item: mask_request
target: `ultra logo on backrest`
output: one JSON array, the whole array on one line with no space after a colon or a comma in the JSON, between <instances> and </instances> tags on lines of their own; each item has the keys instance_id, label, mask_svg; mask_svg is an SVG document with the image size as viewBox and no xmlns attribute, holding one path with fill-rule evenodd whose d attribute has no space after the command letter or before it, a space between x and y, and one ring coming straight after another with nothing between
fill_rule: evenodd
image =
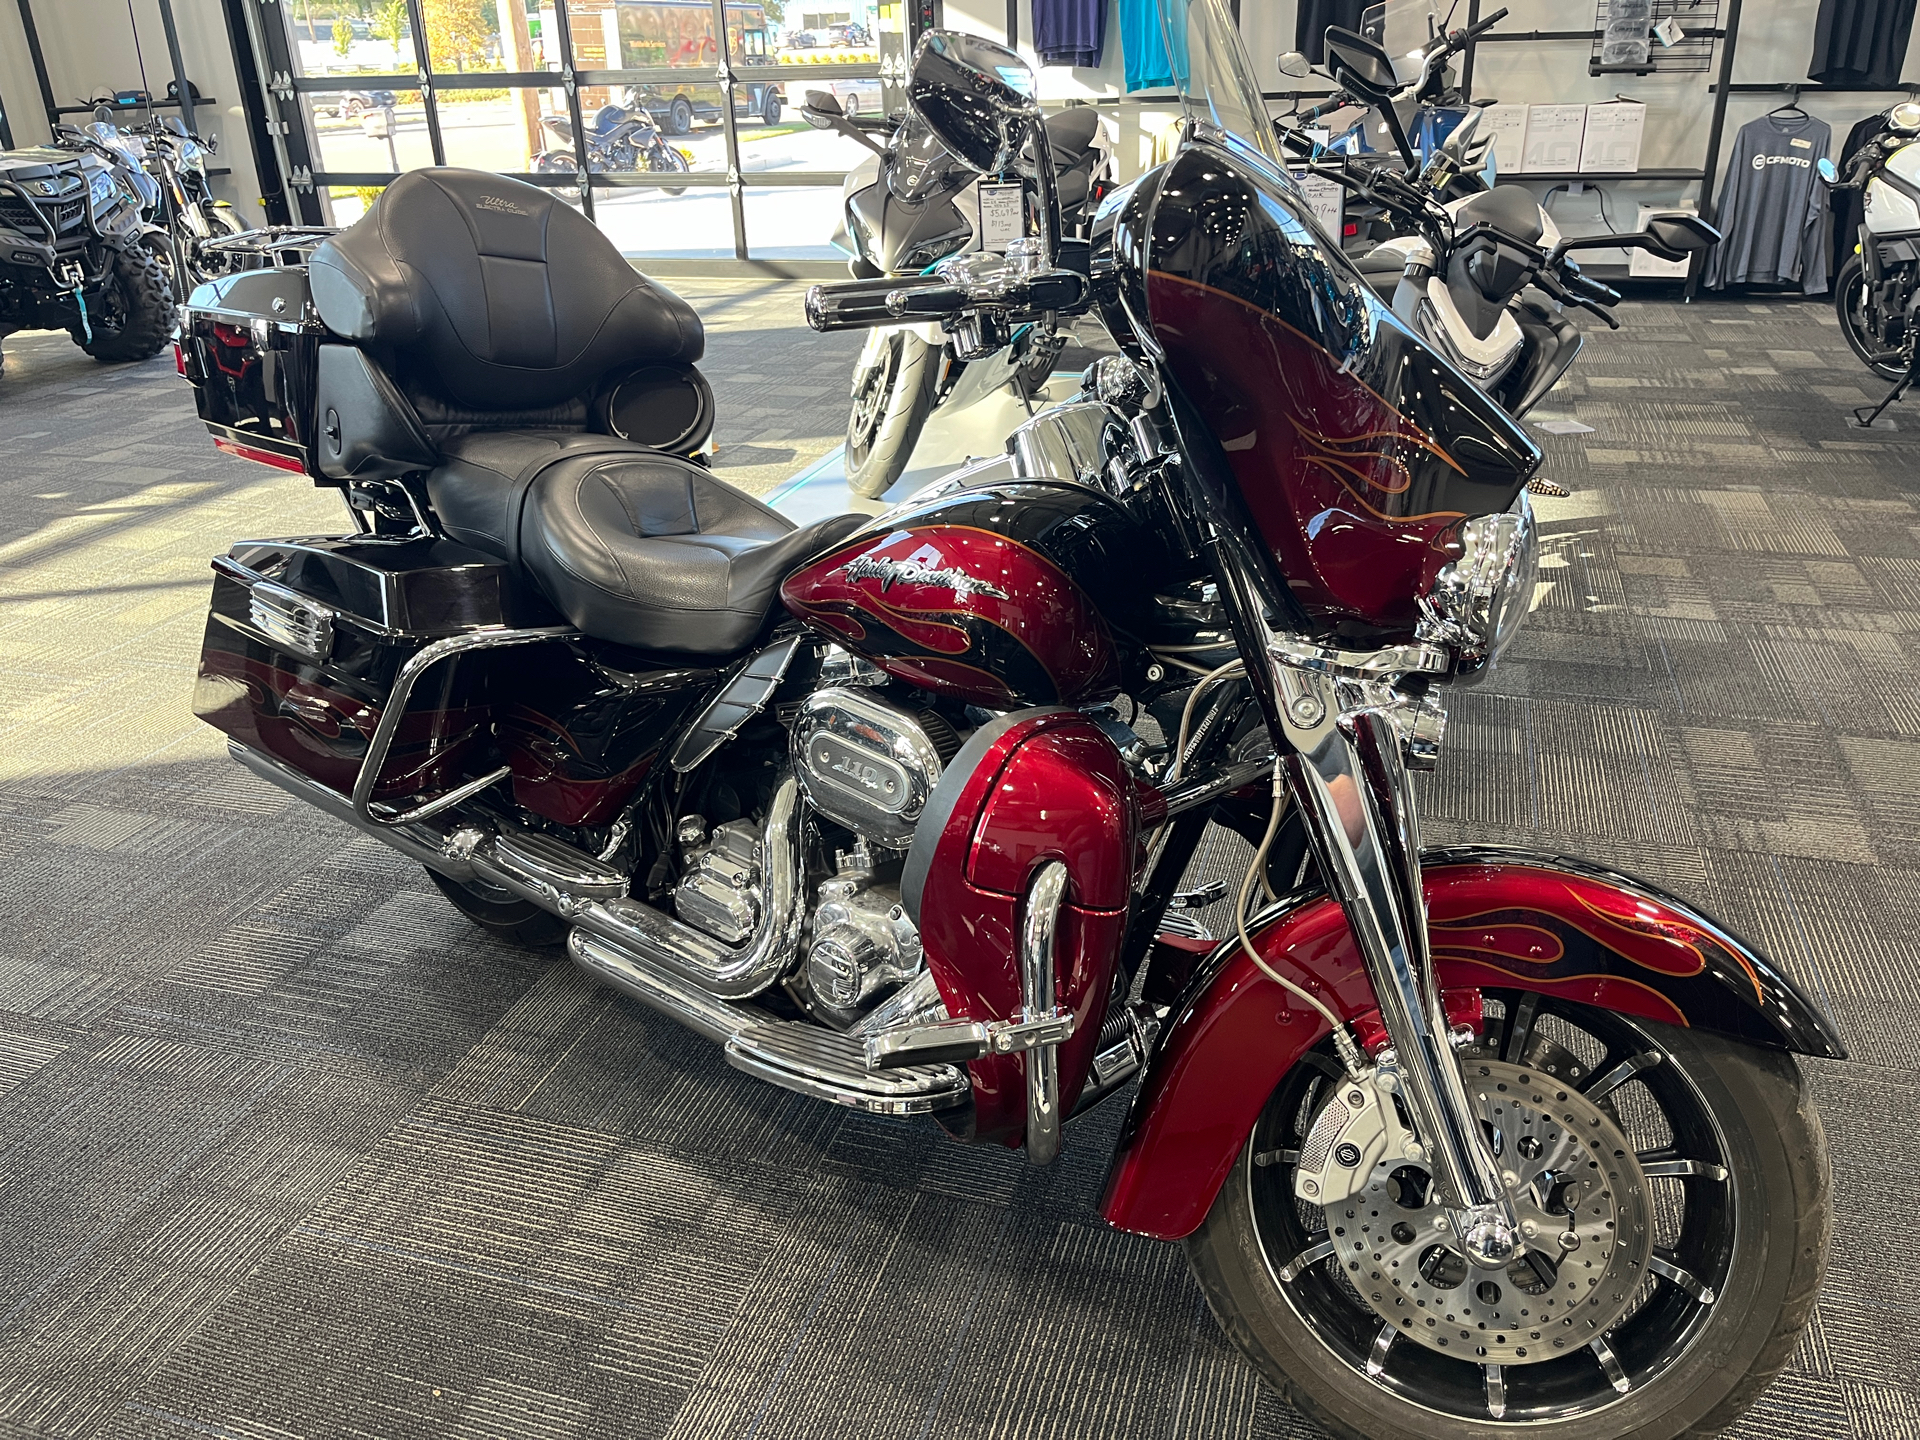
<instances>
[{"instance_id":1,"label":"ultra logo on backrest","mask_svg":"<svg viewBox=\"0 0 1920 1440\"><path fill-rule=\"evenodd\" d=\"M532 214L530 210L501 196L487 195L475 202L475 208L478 209L524 216Z\"/></svg>"}]
</instances>

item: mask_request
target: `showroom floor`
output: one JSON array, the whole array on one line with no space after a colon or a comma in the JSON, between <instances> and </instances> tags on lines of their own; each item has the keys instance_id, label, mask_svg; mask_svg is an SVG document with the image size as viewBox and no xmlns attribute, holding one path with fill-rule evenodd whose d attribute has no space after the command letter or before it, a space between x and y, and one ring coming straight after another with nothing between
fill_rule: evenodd
<instances>
[{"instance_id":1,"label":"showroom floor","mask_svg":"<svg viewBox=\"0 0 1920 1440\"><path fill-rule=\"evenodd\" d=\"M406 862L240 772L186 707L211 554L239 537L333 528L338 504L294 478L215 455L168 360L108 371L50 335L10 338L0 413L0 1436L429 1437L1237 1437L1317 1434L1257 1382L1214 1325L1177 1249L1107 1231L1092 1209L1119 1112L1096 1112L1053 1170L785 1095L729 1069L711 1047L555 962L484 942ZM1840 1214L1825 1299L1792 1369L1736 1431L1744 1437L1881 1440L1920 1436L1920 1253L1902 1186L1920 1169L1920 997L1920 401L1895 411L1898 431L1859 432L1843 422L1870 387L1819 303L1628 303L1619 335L1601 331L1550 411L1594 430L1542 441L1571 500L1546 503L1549 589L1512 658L1481 691L1461 693L1426 818L1431 840L1507 840L1616 864L1691 897L1766 948L1834 1013L1855 1060L1809 1066L1831 1136ZM712 326L723 473L763 492L835 444L855 338L808 335L792 287L683 283Z\"/></svg>"}]
</instances>

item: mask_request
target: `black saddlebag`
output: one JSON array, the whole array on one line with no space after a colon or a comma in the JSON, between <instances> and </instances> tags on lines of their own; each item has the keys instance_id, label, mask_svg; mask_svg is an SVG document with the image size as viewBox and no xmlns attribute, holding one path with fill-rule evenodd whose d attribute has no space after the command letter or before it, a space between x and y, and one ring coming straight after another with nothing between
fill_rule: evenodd
<instances>
[{"instance_id":1,"label":"black saddlebag","mask_svg":"<svg viewBox=\"0 0 1920 1440\"><path fill-rule=\"evenodd\" d=\"M376 542L347 538L245 542L212 563L216 574L194 698L195 714L246 745L343 794L351 793L400 667L427 643L480 628L550 623L554 617L536 601L520 601L504 563L450 541L428 539ZM435 793L457 784L491 746L482 655L449 658L427 671L415 688L373 792L376 799Z\"/></svg>"}]
</instances>

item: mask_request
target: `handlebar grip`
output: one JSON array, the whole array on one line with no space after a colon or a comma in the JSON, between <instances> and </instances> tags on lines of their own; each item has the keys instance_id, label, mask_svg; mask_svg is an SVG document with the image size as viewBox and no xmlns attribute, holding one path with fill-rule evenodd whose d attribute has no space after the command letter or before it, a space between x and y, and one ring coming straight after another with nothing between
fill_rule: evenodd
<instances>
[{"instance_id":1,"label":"handlebar grip","mask_svg":"<svg viewBox=\"0 0 1920 1440\"><path fill-rule=\"evenodd\" d=\"M1466 38L1476 38L1492 28L1509 15L1508 7L1502 7L1498 11L1466 29L1464 33Z\"/></svg>"},{"instance_id":2,"label":"handlebar grip","mask_svg":"<svg viewBox=\"0 0 1920 1440\"><path fill-rule=\"evenodd\" d=\"M877 279L827 283L810 286L805 299L805 314L810 327L821 332L874 327L897 322L902 314L889 308L888 298L897 293L938 292L953 294L951 287L938 277L883 277Z\"/></svg>"},{"instance_id":3,"label":"handlebar grip","mask_svg":"<svg viewBox=\"0 0 1920 1440\"><path fill-rule=\"evenodd\" d=\"M1620 292L1606 284L1583 274L1573 274L1568 276L1568 288L1575 293L1609 306L1619 304L1623 297Z\"/></svg>"},{"instance_id":4,"label":"handlebar grip","mask_svg":"<svg viewBox=\"0 0 1920 1440\"><path fill-rule=\"evenodd\" d=\"M941 283L930 287L917 285L897 287L886 296L885 307L891 317L901 319L912 317L938 318L957 313L970 303L968 295L956 287Z\"/></svg>"}]
</instances>

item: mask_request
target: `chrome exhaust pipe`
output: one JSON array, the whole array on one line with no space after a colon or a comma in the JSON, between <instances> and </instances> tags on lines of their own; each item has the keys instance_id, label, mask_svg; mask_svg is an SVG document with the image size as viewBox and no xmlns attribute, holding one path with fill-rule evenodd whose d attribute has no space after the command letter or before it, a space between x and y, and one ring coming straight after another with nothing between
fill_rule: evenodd
<instances>
[{"instance_id":1,"label":"chrome exhaust pipe","mask_svg":"<svg viewBox=\"0 0 1920 1440\"><path fill-rule=\"evenodd\" d=\"M666 971L696 985L705 994L729 1001L756 995L777 981L797 959L804 925L803 834L797 781L790 775L776 788L761 837L764 912L751 942L737 949L644 903L627 898L593 899L577 896L498 861L489 841L480 841L469 856L474 876L511 890L553 912L639 964Z\"/></svg>"},{"instance_id":2,"label":"chrome exhaust pipe","mask_svg":"<svg viewBox=\"0 0 1920 1440\"><path fill-rule=\"evenodd\" d=\"M609 944L584 929L576 928L570 932L566 946L570 956L579 967L598 980L692 1030L724 1045L751 1027L771 1023L775 1018L757 1006L741 1005L710 996L646 963L621 947Z\"/></svg>"},{"instance_id":3,"label":"chrome exhaust pipe","mask_svg":"<svg viewBox=\"0 0 1920 1440\"><path fill-rule=\"evenodd\" d=\"M263 780L364 833L379 839L406 856L458 882L476 878L468 858L449 848L446 832L425 823L388 827L367 824L357 813L350 798L237 741L228 740L229 756Z\"/></svg>"},{"instance_id":4,"label":"chrome exhaust pipe","mask_svg":"<svg viewBox=\"0 0 1920 1440\"><path fill-rule=\"evenodd\" d=\"M700 996L723 1001L745 999L772 986L797 960L804 926L803 829L798 783L790 774L776 789L762 834L763 915L750 943L737 949L642 902L623 897L598 899L569 889L556 878L540 874L495 850L496 835L448 817L454 827L446 830L425 822L394 826L365 822L347 797L246 746L229 741L230 754L255 774L434 870L460 881L476 880L508 890L569 921L598 941L594 955L621 955L636 971L665 972L661 983L686 982ZM610 982L652 1004L648 997L618 979L609 960L603 974ZM582 960L597 975L604 971ZM738 1033L737 1025L718 1038ZM591 856L577 857L591 867Z\"/></svg>"}]
</instances>

